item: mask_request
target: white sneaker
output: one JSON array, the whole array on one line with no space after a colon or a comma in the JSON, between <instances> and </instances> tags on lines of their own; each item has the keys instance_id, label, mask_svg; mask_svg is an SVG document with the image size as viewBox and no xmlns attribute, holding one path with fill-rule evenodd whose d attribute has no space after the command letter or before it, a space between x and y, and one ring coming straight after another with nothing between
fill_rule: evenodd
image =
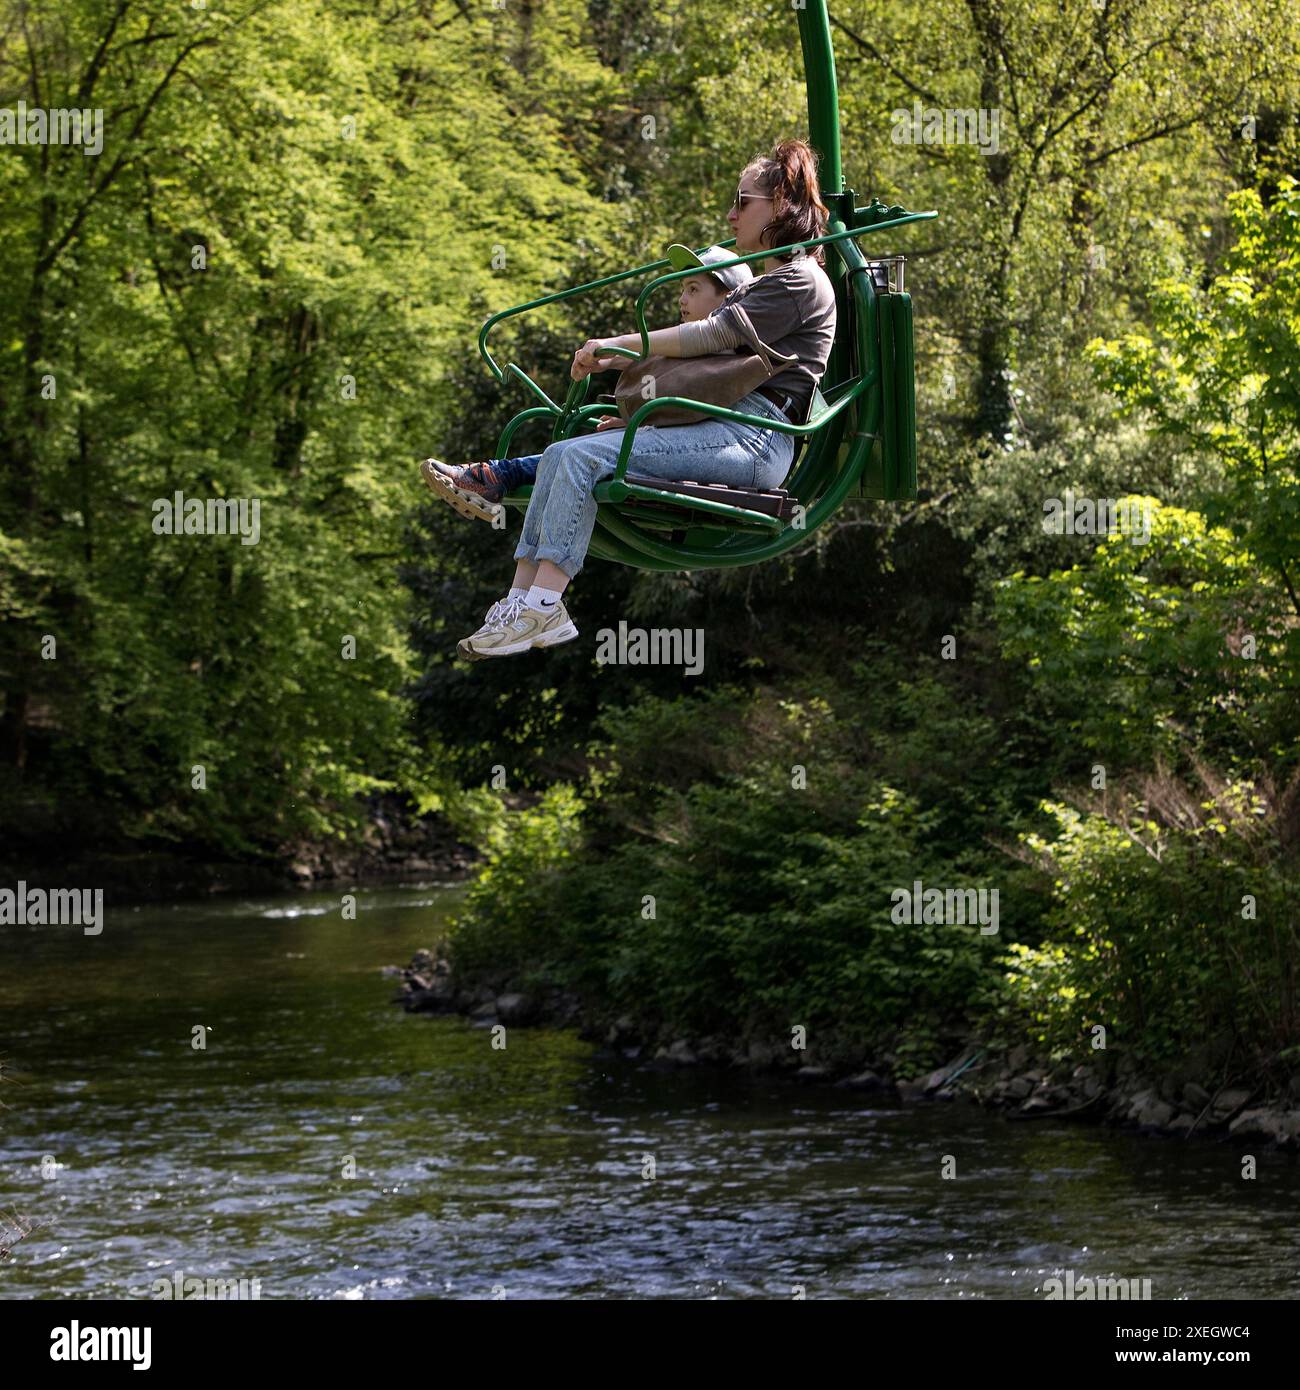
<instances>
[{"instance_id":1,"label":"white sneaker","mask_svg":"<svg viewBox=\"0 0 1300 1390\"><path fill-rule=\"evenodd\" d=\"M487 613L484 622L476 632L458 642L458 652L470 661L482 659L481 654L473 650L470 645L475 639L485 637L511 620L519 605L523 604L523 596L504 598L493 603Z\"/></svg>"},{"instance_id":2,"label":"white sneaker","mask_svg":"<svg viewBox=\"0 0 1300 1390\"><path fill-rule=\"evenodd\" d=\"M535 647L549 647L573 640L579 635L561 599L548 609L535 609L520 599L512 602L511 606L487 632L474 634L465 641L475 658L494 657L517 654Z\"/></svg>"}]
</instances>

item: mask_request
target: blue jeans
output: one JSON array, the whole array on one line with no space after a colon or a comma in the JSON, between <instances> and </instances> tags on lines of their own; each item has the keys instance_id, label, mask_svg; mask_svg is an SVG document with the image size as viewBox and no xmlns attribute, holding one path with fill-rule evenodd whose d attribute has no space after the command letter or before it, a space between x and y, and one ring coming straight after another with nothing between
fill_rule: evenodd
<instances>
[{"instance_id":1,"label":"blue jeans","mask_svg":"<svg viewBox=\"0 0 1300 1390\"><path fill-rule=\"evenodd\" d=\"M625 430L612 429L551 443L541 456L515 559L535 562L550 561L572 579L581 570L595 525L597 509L593 488L613 476ZM795 448L795 437L779 431L727 420L712 419L693 425L637 428L627 470L670 480L722 483L737 487L766 489L779 486L789 471ZM775 403L755 390L730 408L788 422L785 415Z\"/></svg>"},{"instance_id":2,"label":"blue jeans","mask_svg":"<svg viewBox=\"0 0 1300 1390\"><path fill-rule=\"evenodd\" d=\"M497 471L507 494L513 492L516 488L534 483L542 454L506 459L493 459L488 461Z\"/></svg>"}]
</instances>

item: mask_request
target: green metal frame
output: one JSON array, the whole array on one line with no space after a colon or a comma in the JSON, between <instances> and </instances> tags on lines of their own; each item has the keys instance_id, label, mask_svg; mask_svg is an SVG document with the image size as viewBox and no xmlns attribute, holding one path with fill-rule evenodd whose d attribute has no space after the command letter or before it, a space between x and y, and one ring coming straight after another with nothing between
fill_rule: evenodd
<instances>
[{"instance_id":1,"label":"green metal frame","mask_svg":"<svg viewBox=\"0 0 1300 1390\"><path fill-rule=\"evenodd\" d=\"M832 212L828 234L796 244L804 249L827 246L827 268L837 295L837 330L822 386L806 424L787 423L677 396L656 397L638 408L625 426L614 477L596 486L597 524L589 547L591 555L643 568L670 570L737 566L769 559L800 543L858 488L868 496L892 500L916 496L914 373L910 296L875 289L858 238L937 217L937 211L913 212L876 201L860 209L842 183L837 85L826 0L810 0L798 14L808 95L810 141L819 152L822 194ZM637 430L655 410L677 404L711 417L777 429L796 437L796 464L784 487L801 506L791 523L709 499L645 488L625 480ZM518 413L502 430L496 457L510 457L513 438L521 426L543 419L552 420L552 442L573 436L607 407L585 403L592 378L573 383L561 407L514 362L500 368L486 346L490 330L505 319L671 266L667 259L657 261L529 301L490 316L479 331L479 353L497 380L518 379L542 402ZM656 289L699 272L691 268L655 275L638 295L635 317L642 351L618 350L635 359L649 354L646 302ZM718 263L718 268L769 258L766 249ZM525 507L533 489L523 487L505 499L508 506Z\"/></svg>"}]
</instances>

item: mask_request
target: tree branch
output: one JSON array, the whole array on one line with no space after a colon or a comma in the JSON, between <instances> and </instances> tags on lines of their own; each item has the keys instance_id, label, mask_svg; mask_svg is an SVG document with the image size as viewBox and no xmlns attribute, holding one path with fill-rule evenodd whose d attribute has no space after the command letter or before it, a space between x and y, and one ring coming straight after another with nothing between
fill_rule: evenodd
<instances>
[{"instance_id":1,"label":"tree branch","mask_svg":"<svg viewBox=\"0 0 1300 1390\"><path fill-rule=\"evenodd\" d=\"M1211 111L1211 106L1195 113L1186 120L1170 125L1160 126L1145 134L1103 151L1096 156L1084 161L1082 168L1087 169L1101 163L1117 154L1129 151L1149 142L1178 132L1194 125Z\"/></svg>"},{"instance_id":2,"label":"tree branch","mask_svg":"<svg viewBox=\"0 0 1300 1390\"><path fill-rule=\"evenodd\" d=\"M128 155L122 152L107 173L84 201L62 236L40 259L34 268L33 277L38 279L47 274L61 253L76 235L92 207L116 178L128 161ZM137 138L154 107L161 98L182 63L197 48L215 46L218 42L217 38L205 37L194 41L179 53L143 108L127 137L128 144Z\"/></svg>"},{"instance_id":3,"label":"tree branch","mask_svg":"<svg viewBox=\"0 0 1300 1390\"><path fill-rule=\"evenodd\" d=\"M129 7L130 0L120 0L118 8L111 20L79 84L76 103L78 107L87 108L105 61L108 48L121 20Z\"/></svg>"},{"instance_id":4,"label":"tree branch","mask_svg":"<svg viewBox=\"0 0 1300 1390\"><path fill-rule=\"evenodd\" d=\"M841 20L832 15L830 19L832 25L838 28L911 92L936 106L941 105L939 97L915 83L896 67L869 41L851 29Z\"/></svg>"}]
</instances>

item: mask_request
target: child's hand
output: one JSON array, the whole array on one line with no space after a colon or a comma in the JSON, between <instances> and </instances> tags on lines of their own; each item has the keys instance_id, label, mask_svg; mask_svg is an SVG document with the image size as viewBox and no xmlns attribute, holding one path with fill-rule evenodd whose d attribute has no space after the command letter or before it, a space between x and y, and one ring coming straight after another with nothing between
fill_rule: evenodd
<instances>
[{"instance_id":1,"label":"child's hand","mask_svg":"<svg viewBox=\"0 0 1300 1390\"><path fill-rule=\"evenodd\" d=\"M606 416L599 419L596 427L598 431L625 427L625 421L619 416Z\"/></svg>"}]
</instances>

